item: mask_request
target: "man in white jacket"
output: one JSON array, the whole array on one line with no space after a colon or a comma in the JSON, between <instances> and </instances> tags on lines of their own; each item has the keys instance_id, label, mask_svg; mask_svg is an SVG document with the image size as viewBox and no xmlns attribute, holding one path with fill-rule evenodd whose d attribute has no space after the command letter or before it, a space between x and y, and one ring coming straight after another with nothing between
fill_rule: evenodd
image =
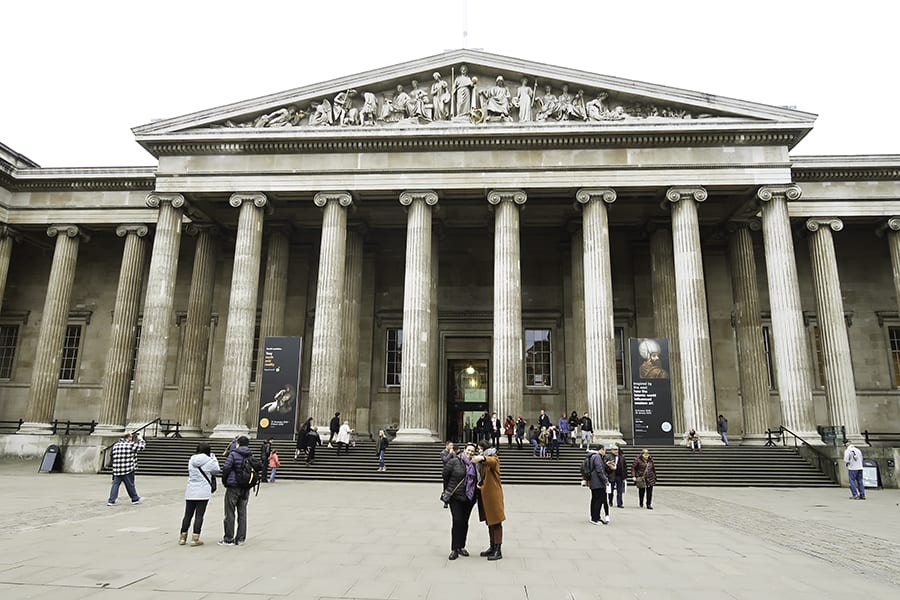
<instances>
[{"instance_id":1,"label":"man in white jacket","mask_svg":"<svg viewBox=\"0 0 900 600\"><path fill-rule=\"evenodd\" d=\"M863 456L860 450L853 445L849 440L844 440L845 449L844 456L844 461L847 467L848 471L850 489L852 494L851 499L866 500L863 478Z\"/></svg>"}]
</instances>

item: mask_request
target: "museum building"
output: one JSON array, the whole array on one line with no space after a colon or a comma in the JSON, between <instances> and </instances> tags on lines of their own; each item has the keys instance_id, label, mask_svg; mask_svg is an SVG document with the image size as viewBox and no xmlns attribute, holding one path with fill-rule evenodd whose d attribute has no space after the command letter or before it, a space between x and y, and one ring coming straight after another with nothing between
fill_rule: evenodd
<instances>
[{"instance_id":1,"label":"museum building","mask_svg":"<svg viewBox=\"0 0 900 600\"><path fill-rule=\"evenodd\" d=\"M795 156L790 152L815 126L810 113L468 50L455 51L136 127L134 139L159 161L153 167L44 168L3 145L0 153L0 420L23 421L16 433L1 436L0 451L16 455L42 451L56 421L97 421L96 435L115 435L158 418L179 423L183 435L226 437L257 430L263 340L269 335L301 338L299 416L324 424L339 410L360 433L395 428L398 442L457 438L484 411L535 420L541 408L551 416L589 413L598 441L632 439L630 338L668 339L675 439L693 427L707 443L717 443L716 416L728 417L730 438L746 444L764 444L767 430L783 426L812 442L820 425L841 425L853 440L867 430L900 431L900 156Z\"/></svg>"}]
</instances>

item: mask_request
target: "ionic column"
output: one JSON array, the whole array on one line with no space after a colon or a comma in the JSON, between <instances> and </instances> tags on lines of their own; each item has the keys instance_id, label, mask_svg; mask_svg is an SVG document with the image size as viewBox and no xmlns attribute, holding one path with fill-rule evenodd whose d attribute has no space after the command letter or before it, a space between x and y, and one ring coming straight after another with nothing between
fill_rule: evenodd
<instances>
[{"instance_id":1,"label":"ionic column","mask_svg":"<svg viewBox=\"0 0 900 600\"><path fill-rule=\"evenodd\" d=\"M594 438L606 443L625 441L620 431L618 407L618 393L616 376L614 317L609 239L609 225L606 205L616 201L616 192L610 188L579 189L575 197L582 206L584 301L586 379L588 411L594 422Z\"/></svg>"},{"instance_id":2,"label":"ionic column","mask_svg":"<svg viewBox=\"0 0 900 600\"><path fill-rule=\"evenodd\" d=\"M586 412L590 410L587 399L587 378L585 357L585 305L583 228L579 222L572 232L570 243L571 280L572 332L566 331L566 346L572 368L571 375L567 374L567 414L574 410L580 418Z\"/></svg>"},{"instance_id":3,"label":"ionic column","mask_svg":"<svg viewBox=\"0 0 900 600\"><path fill-rule=\"evenodd\" d=\"M721 445L722 441L716 430L715 395L712 371L712 360L706 295L699 227L697 204L706 200L708 192L702 187L673 188L667 191L667 199L672 205L672 229L676 292L678 312L679 346L682 369L682 385L684 408L683 416L685 429L694 428L705 444Z\"/></svg>"},{"instance_id":4,"label":"ionic column","mask_svg":"<svg viewBox=\"0 0 900 600\"><path fill-rule=\"evenodd\" d=\"M895 301L898 306L898 311L900 311L900 216L894 216L887 221L888 234L887 236L892 268L895 297Z\"/></svg>"},{"instance_id":5,"label":"ionic column","mask_svg":"<svg viewBox=\"0 0 900 600\"><path fill-rule=\"evenodd\" d=\"M435 366L430 371L429 394L432 400L429 412L431 419L431 431L441 438L441 432L446 432L446 408L438 400L443 396L440 392L440 371L438 367L440 359L439 298L439 246L442 235L442 228L441 223L433 223L432 232L431 265L431 286L429 303L431 350L431 364Z\"/></svg>"},{"instance_id":6,"label":"ionic column","mask_svg":"<svg viewBox=\"0 0 900 600\"><path fill-rule=\"evenodd\" d=\"M287 298L287 290L290 248L289 227L285 223L268 227L269 233L267 247L259 337L259 345L257 355L257 367L255 376L257 405L250 410L251 418L257 418L259 406L264 404L260 396L262 389L262 377L264 368L265 340L266 336L283 336ZM299 390L295 393L299 396Z\"/></svg>"},{"instance_id":7,"label":"ionic column","mask_svg":"<svg viewBox=\"0 0 900 600\"><path fill-rule=\"evenodd\" d=\"M309 390L309 413L318 424L327 424L337 409L340 372L342 316L343 288L346 264L347 208L353 203L349 192L319 192L313 200L317 207L324 208L321 240L315 314L314 319Z\"/></svg>"},{"instance_id":8,"label":"ionic column","mask_svg":"<svg viewBox=\"0 0 900 600\"><path fill-rule=\"evenodd\" d=\"M734 325L737 344L744 431L741 445L761 445L767 441L766 430L772 426L768 417L769 388L765 351L763 343L760 305L755 256L751 229L760 230L758 221L747 224L734 224L734 230L729 238L729 253L734 305Z\"/></svg>"},{"instance_id":9,"label":"ionic column","mask_svg":"<svg viewBox=\"0 0 900 600\"><path fill-rule=\"evenodd\" d=\"M765 186L758 189L757 196L761 201L762 224L769 291L769 296L778 387L781 404L783 425L810 443L816 443L820 438L816 432L811 389L811 375L808 349L802 315L797 271L791 230L786 201L800 199L801 191L797 185Z\"/></svg>"},{"instance_id":10,"label":"ionic column","mask_svg":"<svg viewBox=\"0 0 900 600\"><path fill-rule=\"evenodd\" d=\"M116 235L125 238L123 253L104 372L103 403L95 432L96 436L120 434L124 431L130 390L135 338L146 253L148 226L141 224L117 226Z\"/></svg>"},{"instance_id":11,"label":"ionic column","mask_svg":"<svg viewBox=\"0 0 900 600\"><path fill-rule=\"evenodd\" d=\"M261 256L264 209L267 203L267 197L260 193L234 193L229 200L230 205L240 209L225 338L219 420L212 433L212 438L227 438L248 433L247 418L254 335Z\"/></svg>"},{"instance_id":12,"label":"ionic column","mask_svg":"<svg viewBox=\"0 0 900 600\"><path fill-rule=\"evenodd\" d=\"M151 257L143 314L141 336L127 426L128 430L136 429L161 416L165 379L165 371L173 313L174 296L181 236L184 201L183 195L151 193L146 202L148 206L159 210Z\"/></svg>"},{"instance_id":13,"label":"ionic column","mask_svg":"<svg viewBox=\"0 0 900 600\"><path fill-rule=\"evenodd\" d=\"M207 373L208 353L213 294L215 285L219 233L215 226L190 224L186 228L187 233L196 237L193 265L183 340L183 363L179 369L178 384L178 421L181 425L181 434L189 437L202 435L202 412L204 400L204 391Z\"/></svg>"},{"instance_id":14,"label":"ionic column","mask_svg":"<svg viewBox=\"0 0 900 600\"><path fill-rule=\"evenodd\" d=\"M403 442L433 441L430 391L432 369L432 346L431 298L432 290L432 207L438 203L438 196L434 191L404 191L400 197L400 203L407 207L407 232L404 289L403 332L404 343L401 361L400 413L399 428L395 440Z\"/></svg>"},{"instance_id":15,"label":"ionic column","mask_svg":"<svg viewBox=\"0 0 900 600\"><path fill-rule=\"evenodd\" d=\"M678 327L678 307L676 297L676 280L671 229L664 227L659 227L650 234L650 242L652 299L654 319L657 335L668 340L669 362L674 435L676 440L680 439L686 430L684 416L684 397L682 383L680 343Z\"/></svg>"},{"instance_id":16,"label":"ionic column","mask_svg":"<svg viewBox=\"0 0 900 600\"><path fill-rule=\"evenodd\" d=\"M362 295L362 285L363 245L365 228L360 222L349 225L347 236L347 250L344 281L344 308L342 318L341 348L342 354L339 382L340 388L337 410L341 412L341 421L349 419L351 428L358 429L356 418L359 368L360 318Z\"/></svg>"},{"instance_id":17,"label":"ionic column","mask_svg":"<svg viewBox=\"0 0 900 600\"><path fill-rule=\"evenodd\" d=\"M29 397L24 423L18 432L24 434L50 434L56 404L61 358L76 267L80 239L90 239L75 225L51 225L46 232L49 237L57 237L40 326Z\"/></svg>"},{"instance_id":18,"label":"ionic column","mask_svg":"<svg viewBox=\"0 0 900 600\"><path fill-rule=\"evenodd\" d=\"M493 410L499 415L523 415L524 369L521 294L519 207L527 201L527 194L521 190L491 190L487 197L489 203L495 207L494 254L493 352L492 379Z\"/></svg>"},{"instance_id":19,"label":"ionic column","mask_svg":"<svg viewBox=\"0 0 900 600\"><path fill-rule=\"evenodd\" d=\"M810 231L809 244L811 263L817 308L817 317L823 351L826 399L831 424L845 427L846 437L861 442L856 391L836 257L832 233L843 230L843 222L836 218L811 218L806 221L806 229Z\"/></svg>"},{"instance_id":20,"label":"ionic column","mask_svg":"<svg viewBox=\"0 0 900 600\"><path fill-rule=\"evenodd\" d=\"M18 234L6 225L0 225L0 310L2 310L3 301L11 256L13 242L18 240Z\"/></svg>"}]
</instances>

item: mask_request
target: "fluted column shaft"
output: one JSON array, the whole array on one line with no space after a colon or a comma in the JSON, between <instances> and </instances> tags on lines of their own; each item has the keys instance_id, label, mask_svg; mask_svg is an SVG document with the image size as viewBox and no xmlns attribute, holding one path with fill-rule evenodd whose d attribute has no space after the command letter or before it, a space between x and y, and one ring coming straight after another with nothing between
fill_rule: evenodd
<instances>
[{"instance_id":1,"label":"fluted column shaft","mask_svg":"<svg viewBox=\"0 0 900 600\"><path fill-rule=\"evenodd\" d=\"M894 216L887 221L888 232L887 236L891 260L895 297L895 301L898 307L898 312L900 312L900 217Z\"/></svg>"},{"instance_id":2,"label":"fluted column shaft","mask_svg":"<svg viewBox=\"0 0 900 600\"><path fill-rule=\"evenodd\" d=\"M802 316L798 278L791 230L786 201L800 199L801 192L799 186L761 187L756 195L760 198L765 252L778 388L781 404L783 425L813 444L819 437L815 431L809 356Z\"/></svg>"},{"instance_id":3,"label":"fluted column shaft","mask_svg":"<svg viewBox=\"0 0 900 600\"><path fill-rule=\"evenodd\" d=\"M159 209L152 251L143 312L141 336L127 428L135 429L160 416L165 384L165 371L173 313L174 296L181 236L184 199L180 194L149 194L146 205Z\"/></svg>"},{"instance_id":4,"label":"fluted column shaft","mask_svg":"<svg viewBox=\"0 0 900 600\"><path fill-rule=\"evenodd\" d=\"M766 442L766 430L772 426L768 417L769 390L767 368L762 333L762 326L754 247L749 225L739 223L729 239L729 252L734 304L734 324L739 358L738 363L741 391L743 423L743 444L760 444Z\"/></svg>"},{"instance_id":5,"label":"fluted column shaft","mask_svg":"<svg viewBox=\"0 0 900 600\"><path fill-rule=\"evenodd\" d=\"M839 276L832 232L843 230L843 222L836 218L816 218L807 220L806 227L810 231L809 244L814 287L816 297L818 326L821 334L824 368L826 397L831 425L844 425L847 438L860 440L860 432L857 399Z\"/></svg>"},{"instance_id":6,"label":"fluted column shaft","mask_svg":"<svg viewBox=\"0 0 900 600\"><path fill-rule=\"evenodd\" d=\"M586 383L588 411L594 422L594 438L604 442L623 441L619 423L618 394L616 375L614 318L609 237L609 225L606 205L615 201L616 193L611 188L596 189L582 189L577 192L576 199L582 206L585 341Z\"/></svg>"},{"instance_id":7,"label":"fluted column shaft","mask_svg":"<svg viewBox=\"0 0 900 600\"><path fill-rule=\"evenodd\" d=\"M343 288L346 265L347 209L353 202L348 192L322 192L315 195L314 203L324 209L321 239L309 388L309 413L317 423L327 423L337 410L341 356L340 335L342 328L342 306L344 298Z\"/></svg>"},{"instance_id":8,"label":"fluted column shaft","mask_svg":"<svg viewBox=\"0 0 900 600\"><path fill-rule=\"evenodd\" d=\"M248 432L247 419L257 301L261 258L264 209L267 203L266 196L259 193L249 194L233 194L229 201L234 208L240 208L224 347L220 412L219 422L214 429L211 437L230 437Z\"/></svg>"},{"instance_id":9,"label":"fluted column shaft","mask_svg":"<svg viewBox=\"0 0 900 600\"><path fill-rule=\"evenodd\" d=\"M431 191L401 193L400 201L407 209L407 232L404 289L403 330L403 346L402 350L399 427L396 440L404 442L432 440L431 398L432 350L431 296L432 292L432 208L438 201L438 195Z\"/></svg>"},{"instance_id":10,"label":"fluted column shaft","mask_svg":"<svg viewBox=\"0 0 900 600\"><path fill-rule=\"evenodd\" d=\"M96 432L110 434L124 432L127 413L136 330L146 253L148 226L140 224L119 226L115 233L125 240L105 366L103 402Z\"/></svg>"},{"instance_id":11,"label":"fluted column shaft","mask_svg":"<svg viewBox=\"0 0 900 600\"><path fill-rule=\"evenodd\" d=\"M0 311L2 309L11 256L15 235L11 229L5 225L0 225Z\"/></svg>"},{"instance_id":12,"label":"fluted column shaft","mask_svg":"<svg viewBox=\"0 0 900 600\"><path fill-rule=\"evenodd\" d=\"M574 331L566 333L567 347L571 353L572 374L567 379L567 414L574 410L579 417L590 410L587 400L587 380L585 356L586 351L585 336L585 306L583 229L579 226L571 235L571 284L572 322Z\"/></svg>"},{"instance_id":13,"label":"fluted column shaft","mask_svg":"<svg viewBox=\"0 0 900 600\"><path fill-rule=\"evenodd\" d=\"M50 433L50 423L53 419L56 403L61 359L75 274L80 239L83 235L76 225L55 225L48 228L47 236L57 237L40 326L29 397L24 424L19 433Z\"/></svg>"},{"instance_id":14,"label":"fluted column shaft","mask_svg":"<svg viewBox=\"0 0 900 600\"><path fill-rule=\"evenodd\" d=\"M179 371L178 386L179 390L178 409L178 417L183 435L193 436L202 434L202 414L208 354L213 293L215 285L217 255L218 251L218 233L213 227L190 225L187 233L196 234L196 239L192 273L183 341L183 363Z\"/></svg>"},{"instance_id":15,"label":"fluted column shaft","mask_svg":"<svg viewBox=\"0 0 900 600\"><path fill-rule=\"evenodd\" d=\"M684 396L682 387L681 356L679 344L678 311L672 234L668 228L658 228L650 235L651 277L654 322L658 336L668 339L669 365L674 433L675 439L680 439L686 430L684 416Z\"/></svg>"},{"instance_id":16,"label":"fluted column shaft","mask_svg":"<svg viewBox=\"0 0 900 600\"><path fill-rule=\"evenodd\" d=\"M357 429L356 416L359 371L360 319L362 297L363 231L361 225L351 225L347 234L347 248L344 283L344 308L342 317L341 374L339 379L340 389L338 400L338 409L341 413L342 420L349 420L352 428Z\"/></svg>"},{"instance_id":17,"label":"fluted column shaft","mask_svg":"<svg viewBox=\"0 0 900 600\"><path fill-rule=\"evenodd\" d=\"M440 390L440 369L438 368L440 357L439 300L439 247L441 235L439 225L432 228L431 269L431 284L429 304L430 322L431 354L430 359L433 366L430 373L429 392L431 403L429 409L431 431L436 433L439 438L441 433L446 431L446 409L440 405L438 399L442 397Z\"/></svg>"},{"instance_id":18,"label":"fluted column shaft","mask_svg":"<svg viewBox=\"0 0 900 600\"><path fill-rule=\"evenodd\" d=\"M715 394L712 371L712 359L704 274L697 205L707 198L706 190L699 187L670 188L666 197L672 204L672 229L676 292L678 312L679 345L682 367L683 414L685 429L694 428L706 444L722 444L721 440L716 431Z\"/></svg>"},{"instance_id":19,"label":"fluted column shaft","mask_svg":"<svg viewBox=\"0 0 900 600\"><path fill-rule=\"evenodd\" d=\"M260 396L265 352L265 338L271 336L284 336L285 310L286 310L290 244L287 228L279 225L270 229L267 247L259 337L259 345L257 353L257 367L255 376L256 386L256 399L262 404ZM259 404L249 410L254 416L258 414Z\"/></svg>"}]
</instances>

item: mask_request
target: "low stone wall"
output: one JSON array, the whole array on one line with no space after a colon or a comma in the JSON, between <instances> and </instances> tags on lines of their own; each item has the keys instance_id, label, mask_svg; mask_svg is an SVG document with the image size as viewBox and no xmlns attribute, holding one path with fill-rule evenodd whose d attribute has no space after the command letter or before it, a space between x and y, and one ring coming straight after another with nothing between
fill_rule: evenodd
<instances>
[{"instance_id":1,"label":"low stone wall","mask_svg":"<svg viewBox=\"0 0 900 600\"><path fill-rule=\"evenodd\" d=\"M49 435L8 434L0 436L0 456L33 459L40 459L51 444L59 446L62 459L62 471L69 473L98 473L102 467L102 449L116 442L119 436L71 435Z\"/></svg>"}]
</instances>

